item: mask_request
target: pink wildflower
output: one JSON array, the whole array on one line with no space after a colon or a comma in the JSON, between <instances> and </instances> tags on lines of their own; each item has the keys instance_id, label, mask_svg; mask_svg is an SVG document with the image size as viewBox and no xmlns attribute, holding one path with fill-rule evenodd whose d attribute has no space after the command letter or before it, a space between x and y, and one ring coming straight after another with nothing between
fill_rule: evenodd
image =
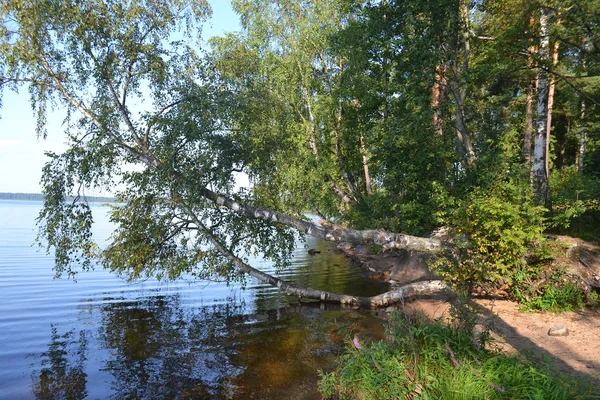
<instances>
[{"instance_id":1,"label":"pink wildflower","mask_svg":"<svg viewBox=\"0 0 600 400\"><path fill-rule=\"evenodd\" d=\"M356 335L353 340L353 343L356 348L357 349L361 349L361 346L358 340L358 338Z\"/></svg>"}]
</instances>

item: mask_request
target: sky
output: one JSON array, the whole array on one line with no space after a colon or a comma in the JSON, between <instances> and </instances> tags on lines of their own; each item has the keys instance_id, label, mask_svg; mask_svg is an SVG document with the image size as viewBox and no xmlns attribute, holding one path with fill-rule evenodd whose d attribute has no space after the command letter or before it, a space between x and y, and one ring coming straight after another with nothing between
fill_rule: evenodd
<instances>
[{"instance_id":1,"label":"sky","mask_svg":"<svg viewBox=\"0 0 600 400\"><path fill-rule=\"evenodd\" d=\"M22 87L19 93L5 90L3 96L3 105L0 109L0 192L25 193L41 193L41 187L40 182L42 169L47 159L44 153L48 151L59 153L66 149L63 122L66 113L56 110L48 116L47 139L37 138L35 130L36 120L31 108L27 87ZM212 18L204 25L202 34L205 39L225 33L239 30L239 18L233 11L229 0L209 0L213 11ZM100 191L96 193L85 193L89 195L105 195Z\"/></svg>"}]
</instances>

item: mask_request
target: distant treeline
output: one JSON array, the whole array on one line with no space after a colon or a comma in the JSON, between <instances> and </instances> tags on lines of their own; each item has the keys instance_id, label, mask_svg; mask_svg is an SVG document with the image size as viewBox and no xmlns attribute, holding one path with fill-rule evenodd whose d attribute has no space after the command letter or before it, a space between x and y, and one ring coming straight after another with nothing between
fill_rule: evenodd
<instances>
[{"instance_id":1,"label":"distant treeline","mask_svg":"<svg viewBox=\"0 0 600 400\"><path fill-rule=\"evenodd\" d=\"M0 199L9 200L39 201L44 201L44 194L20 193L0 193ZM82 201L93 202L115 202L117 199L110 197L84 196L79 197ZM72 196L68 196L67 200L71 201L76 198Z\"/></svg>"}]
</instances>

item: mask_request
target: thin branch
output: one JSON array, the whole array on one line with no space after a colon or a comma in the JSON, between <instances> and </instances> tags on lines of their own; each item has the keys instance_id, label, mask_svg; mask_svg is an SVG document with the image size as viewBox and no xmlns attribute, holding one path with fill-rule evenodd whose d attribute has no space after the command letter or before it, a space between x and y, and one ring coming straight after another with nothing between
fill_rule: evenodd
<instances>
[{"instance_id":1,"label":"thin branch","mask_svg":"<svg viewBox=\"0 0 600 400\"><path fill-rule=\"evenodd\" d=\"M130 146L125 143L113 133L111 131L103 129L102 125L98 120L83 104L73 97L58 78L52 69L45 57L40 53L39 58L46 71L55 82L56 88L64 97L69 103L79 111L99 129L107 134L117 145L121 147L131 155L137 158L147 164L157 167L159 164L158 160L149 157Z\"/></svg>"}]
</instances>

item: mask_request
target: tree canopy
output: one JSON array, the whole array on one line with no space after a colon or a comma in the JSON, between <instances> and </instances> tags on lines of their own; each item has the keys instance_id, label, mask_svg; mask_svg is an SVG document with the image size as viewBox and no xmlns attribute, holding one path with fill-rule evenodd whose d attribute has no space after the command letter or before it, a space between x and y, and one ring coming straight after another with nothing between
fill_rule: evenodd
<instances>
[{"instance_id":1,"label":"tree canopy","mask_svg":"<svg viewBox=\"0 0 600 400\"><path fill-rule=\"evenodd\" d=\"M296 295L353 303L364 299L294 287L249 266L245 258L255 252L285 269L298 234L310 234L330 241L373 244L388 248L437 252L463 247L471 260L451 272L469 281L502 281L508 268L522 268L520 260L550 222L568 224L572 217L597 208L600 151L597 119L600 100L600 4L599 0L521 2L452 0L364 1L313 0L305 1L238 0L231 2L242 21L242 31L211 39L211 51L199 51L196 42L211 11L206 1L138 1L2 0L0 11L0 90L29 89L40 136L45 136L46 114L56 107L68 109L65 126L70 148L62 154L50 153L43 175L45 202L39 217L40 239L55 251L57 274L71 276L98 260L106 267L133 280L153 276L172 280L186 273L205 279L240 280L246 273ZM78 195L97 187L107 189L123 187L114 194L125 204L111 210L116 229L109 246L101 249L91 240L92 211ZM457 236L468 237L468 244L419 236L445 225ZM250 191L236 189L236 175L246 173L253 183ZM409 292L399 292L367 301L382 305ZM305 217L307 211L322 217L320 225ZM503 255L491 261L493 251Z\"/></svg>"}]
</instances>

